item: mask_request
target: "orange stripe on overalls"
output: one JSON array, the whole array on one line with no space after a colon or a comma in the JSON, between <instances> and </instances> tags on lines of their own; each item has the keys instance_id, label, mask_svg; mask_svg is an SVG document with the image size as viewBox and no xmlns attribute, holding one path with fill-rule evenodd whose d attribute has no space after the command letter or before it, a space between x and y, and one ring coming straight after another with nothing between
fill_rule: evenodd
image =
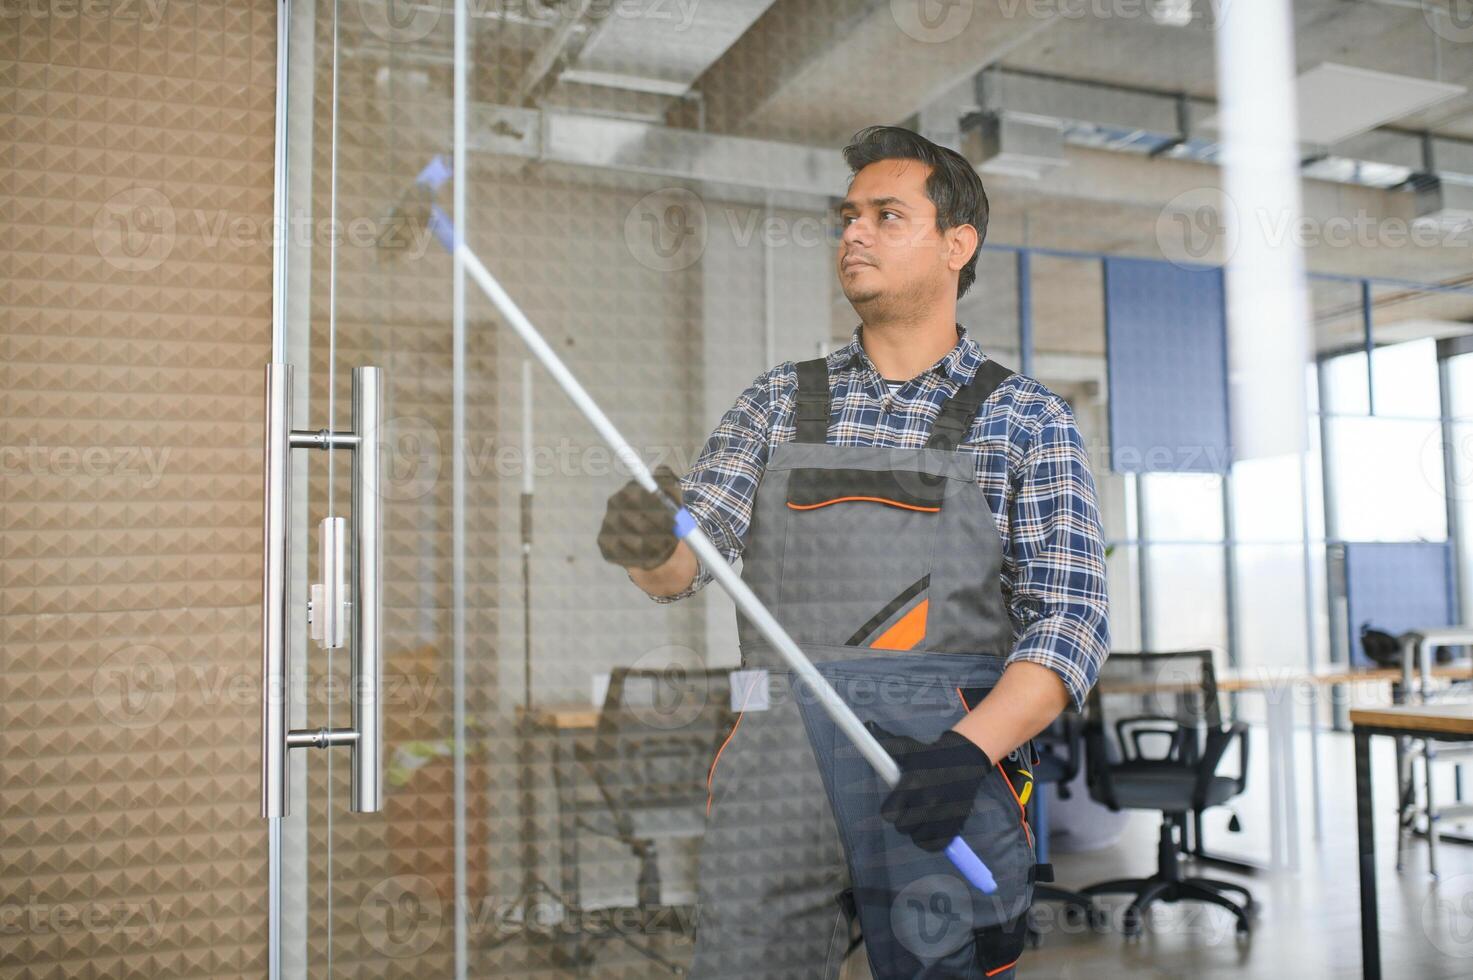
<instances>
[{"instance_id":1,"label":"orange stripe on overalls","mask_svg":"<svg viewBox=\"0 0 1473 980\"><path fill-rule=\"evenodd\" d=\"M929 599L925 599L886 630L870 644L870 648L902 651L912 649L921 641L925 633Z\"/></svg>"}]
</instances>

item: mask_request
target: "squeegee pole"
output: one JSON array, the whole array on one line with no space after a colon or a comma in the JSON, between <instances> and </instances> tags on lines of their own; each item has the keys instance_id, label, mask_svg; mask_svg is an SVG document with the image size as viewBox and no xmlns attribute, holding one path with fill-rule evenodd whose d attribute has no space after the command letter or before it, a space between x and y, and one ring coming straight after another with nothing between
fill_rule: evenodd
<instances>
[{"instance_id":1,"label":"squeegee pole","mask_svg":"<svg viewBox=\"0 0 1473 980\"><path fill-rule=\"evenodd\" d=\"M675 529L715 579L819 701L826 712L886 784L892 787L901 779L899 767L748 586L733 569L686 509L671 501L675 514ZM649 469L509 295L469 247L452 232L441 237L450 239L464 268L576 406L645 490L665 498ZM959 836L946 847L948 857L972 884L987 894L997 889L991 872Z\"/></svg>"}]
</instances>

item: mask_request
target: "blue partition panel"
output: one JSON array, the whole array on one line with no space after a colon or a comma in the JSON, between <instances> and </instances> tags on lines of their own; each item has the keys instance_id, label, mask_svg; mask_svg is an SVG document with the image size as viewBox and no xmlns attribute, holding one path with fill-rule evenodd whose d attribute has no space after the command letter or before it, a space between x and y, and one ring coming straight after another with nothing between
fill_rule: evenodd
<instances>
[{"instance_id":1,"label":"blue partition panel","mask_svg":"<svg viewBox=\"0 0 1473 980\"><path fill-rule=\"evenodd\" d=\"M1172 472L1227 473L1231 463L1223 277L1219 268L1186 268L1162 261L1110 258L1104 260L1111 467L1119 473Z\"/></svg>"},{"instance_id":2,"label":"blue partition panel","mask_svg":"<svg viewBox=\"0 0 1473 980\"><path fill-rule=\"evenodd\" d=\"M1352 665L1369 664L1361 647L1359 632L1364 623L1395 635L1416 628L1453 625L1455 613L1451 546L1446 542L1348 542L1344 544L1347 605L1347 625Z\"/></svg>"}]
</instances>

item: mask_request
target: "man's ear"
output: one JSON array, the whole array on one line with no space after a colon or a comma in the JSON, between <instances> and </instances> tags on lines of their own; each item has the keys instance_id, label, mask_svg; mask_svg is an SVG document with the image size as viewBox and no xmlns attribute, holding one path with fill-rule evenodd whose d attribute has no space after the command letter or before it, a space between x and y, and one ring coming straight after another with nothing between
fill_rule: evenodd
<instances>
[{"instance_id":1,"label":"man's ear","mask_svg":"<svg viewBox=\"0 0 1473 980\"><path fill-rule=\"evenodd\" d=\"M947 230L946 235L949 247L947 266L951 271L958 272L966 265L979 246L978 233L972 224L963 224Z\"/></svg>"}]
</instances>

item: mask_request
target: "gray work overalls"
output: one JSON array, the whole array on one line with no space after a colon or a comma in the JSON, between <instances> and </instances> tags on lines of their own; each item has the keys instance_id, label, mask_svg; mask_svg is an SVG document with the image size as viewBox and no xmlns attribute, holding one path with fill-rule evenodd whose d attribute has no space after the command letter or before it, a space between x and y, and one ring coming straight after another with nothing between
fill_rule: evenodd
<instances>
[{"instance_id":1,"label":"gray work overalls","mask_svg":"<svg viewBox=\"0 0 1473 980\"><path fill-rule=\"evenodd\" d=\"M963 880L943 854L921 850L879 815L887 789L745 617L737 616L743 668L765 670L766 708L742 712L711 763L707 834L702 848L694 978L731 976L811 980L836 977L857 919L875 980L1007 977L1024 944L1026 915L1036 874L1032 832L1024 820L1035 749L1030 741L985 777L962 834L998 879L998 892L985 896ZM845 447L825 442L832 411L826 362L799 362L795 441L774 445L758 489L743 557L743 578L862 719L927 742L937 738L996 684L1012 645L1012 630L1000 586L1002 541L977 477L974 456L958 451L983 400L1011 373L989 361L944 405L925 448Z\"/></svg>"}]
</instances>

